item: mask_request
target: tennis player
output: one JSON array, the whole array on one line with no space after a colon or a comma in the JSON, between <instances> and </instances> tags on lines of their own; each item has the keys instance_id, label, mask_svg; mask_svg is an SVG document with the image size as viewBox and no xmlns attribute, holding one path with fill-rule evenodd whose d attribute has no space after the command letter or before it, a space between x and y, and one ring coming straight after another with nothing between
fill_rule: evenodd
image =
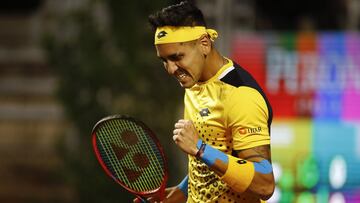
<instances>
[{"instance_id":1,"label":"tennis player","mask_svg":"<svg viewBox=\"0 0 360 203\"><path fill-rule=\"evenodd\" d=\"M264 93L258 84L248 72L232 60L221 55L214 47L214 43L218 35L215 30L207 28L202 12L191 2L185 1L165 8L149 16L149 21L154 30L154 42L158 56L169 74L177 79L181 86L185 88L184 101L185 105L184 118L178 121L173 132L173 139L175 143L184 153L188 154L188 175L176 186L167 188L167 198L161 202L249 202L253 203L262 202L270 198L274 190L274 180L271 162L270 143L270 127L272 119L272 109ZM152 202L157 202L156 198L148 198Z\"/></svg>"}]
</instances>

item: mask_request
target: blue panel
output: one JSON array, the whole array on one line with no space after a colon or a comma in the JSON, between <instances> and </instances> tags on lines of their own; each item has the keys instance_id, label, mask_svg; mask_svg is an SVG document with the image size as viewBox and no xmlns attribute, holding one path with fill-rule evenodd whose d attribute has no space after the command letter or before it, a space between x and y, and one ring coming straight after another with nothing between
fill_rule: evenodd
<instances>
[{"instance_id":1,"label":"blue panel","mask_svg":"<svg viewBox=\"0 0 360 203\"><path fill-rule=\"evenodd\" d=\"M342 90L344 89L345 81L345 71L344 67L345 50L344 35L340 33L326 33L319 35L318 44L319 52L318 69L316 79L317 77L317 91L315 94L314 117L321 119L336 119L334 120L340 119L342 110Z\"/></svg>"},{"instance_id":2,"label":"blue panel","mask_svg":"<svg viewBox=\"0 0 360 203\"><path fill-rule=\"evenodd\" d=\"M356 154L356 130L355 125L341 122L320 121L318 120L314 122L313 135L313 149L315 158L319 164L320 180L320 184L329 184L329 173L330 163L333 158L338 155L341 155L345 160L347 168L347 177L345 185L340 189L345 189L354 188L360 185L360 160L359 156L355 156Z\"/></svg>"}]
</instances>

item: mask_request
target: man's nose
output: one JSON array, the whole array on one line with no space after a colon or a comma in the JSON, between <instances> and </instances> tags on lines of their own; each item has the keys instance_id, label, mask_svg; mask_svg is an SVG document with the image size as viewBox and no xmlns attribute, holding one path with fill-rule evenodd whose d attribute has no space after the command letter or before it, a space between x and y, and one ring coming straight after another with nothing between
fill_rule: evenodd
<instances>
[{"instance_id":1,"label":"man's nose","mask_svg":"<svg viewBox=\"0 0 360 203\"><path fill-rule=\"evenodd\" d=\"M169 74L174 75L177 70L178 70L178 65L177 67L176 63L169 61L168 60L167 66L167 70Z\"/></svg>"}]
</instances>

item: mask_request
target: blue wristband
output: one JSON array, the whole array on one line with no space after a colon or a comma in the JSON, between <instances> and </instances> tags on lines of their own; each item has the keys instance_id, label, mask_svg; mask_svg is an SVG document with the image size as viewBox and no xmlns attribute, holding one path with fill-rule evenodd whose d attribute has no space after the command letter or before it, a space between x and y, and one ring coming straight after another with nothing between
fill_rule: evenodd
<instances>
[{"instance_id":1,"label":"blue wristband","mask_svg":"<svg viewBox=\"0 0 360 203\"><path fill-rule=\"evenodd\" d=\"M204 163L210 167L214 164L217 159L225 163L228 163L228 158L227 154L226 154L221 151L216 149L209 145L205 145L203 153L201 157L201 159ZM203 143L202 140L199 139L198 143L197 141L197 147L200 148Z\"/></svg>"},{"instance_id":2,"label":"blue wristband","mask_svg":"<svg viewBox=\"0 0 360 203\"><path fill-rule=\"evenodd\" d=\"M181 182L177 187L181 190L186 197L188 196L188 174Z\"/></svg>"},{"instance_id":3,"label":"blue wristband","mask_svg":"<svg viewBox=\"0 0 360 203\"><path fill-rule=\"evenodd\" d=\"M204 163L210 167L215 164L216 158L225 163L228 163L228 155L212 147L213 146L206 145L203 147L201 147L205 144L203 142L200 138L197 144L198 149L203 148L204 150L202 153L201 159ZM268 174L272 172L272 166L270 162L265 159L259 162L251 162L254 164L254 168L256 172L264 174Z\"/></svg>"},{"instance_id":4,"label":"blue wristband","mask_svg":"<svg viewBox=\"0 0 360 203\"><path fill-rule=\"evenodd\" d=\"M265 159L259 162L253 162L255 169L255 171L263 174L268 174L272 172L272 166L270 162L267 160Z\"/></svg>"}]
</instances>

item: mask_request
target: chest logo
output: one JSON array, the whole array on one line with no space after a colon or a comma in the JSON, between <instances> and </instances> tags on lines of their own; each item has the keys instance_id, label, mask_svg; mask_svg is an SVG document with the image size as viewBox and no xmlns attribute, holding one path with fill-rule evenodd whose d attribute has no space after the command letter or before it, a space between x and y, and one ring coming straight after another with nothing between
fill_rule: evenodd
<instances>
[{"instance_id":1,"label":"chest logo","mask_svg":"<svg viewBox=\"0 0 360 203\"><path fill-rule=\"evenodd\" d=\"M204 108L198 113L202 116L201 117L207 116L211 113L210 112L208 108Z\"/></svg>"}]
</instances>

